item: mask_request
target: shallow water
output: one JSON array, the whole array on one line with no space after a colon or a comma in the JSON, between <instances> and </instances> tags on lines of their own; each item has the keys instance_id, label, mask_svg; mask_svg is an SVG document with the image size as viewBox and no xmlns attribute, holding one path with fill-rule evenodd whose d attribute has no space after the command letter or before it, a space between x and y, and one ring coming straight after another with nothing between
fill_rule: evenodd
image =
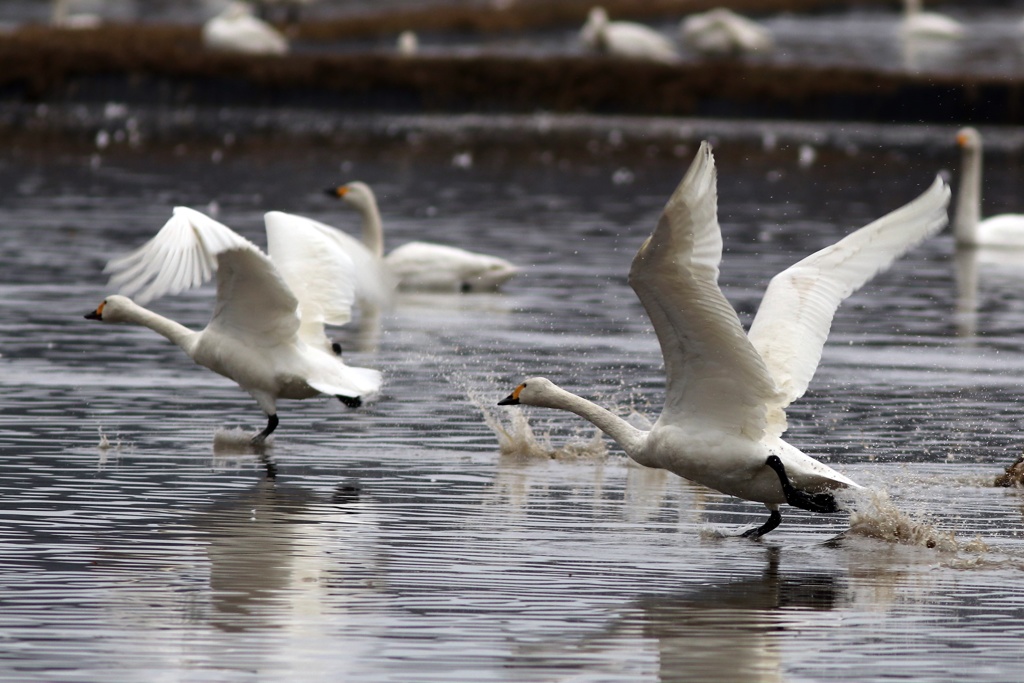
<instances>
[{"instance_id":1,"label":"shallow water","mask_svg":"<svg viewBox=\"0 0 1024 683\"><path fill-rule=\"evenodd\" d=\"M790 441L879 492L855 504L857 519L785 509L783 525L759 543L726 536L764 521L764 509L631 464L572 415L528 410L531 438L514 410L492 405L524 377L542 374L616 409L656 417L662 389L658 345L624 275L697 146L558 145L524 151L471 139L448 143L333 146L288 142L218 147L19 148L0 159L0 215L5 247L0 253L0 548L2 584L0 678L79 681L192 680L528 681L841 680L1012 680L1024 662L1023 494L988 484L1020 451L1024 315L1020 265L993 264L989 253L957 260L945 233L914 251L841 307L812 388L790 411ZM356 177L378 189L390 246L424 237L507 256L526 269L501 295L404 297L380 319L336 331L350 362L384 370L387 384L380 399L354 412L329 399L281 403L281 425L262 458L244 443L265 421L252 400L231 383L194 366L175 348L146 330L100 326L81 319L106 293L103 262L153 235L176 204L217 208L219 218L262 245L261 213L272 208L300 213L353 230L356 216L320 193L328 185ZM748 322L771 274L917 195L940 169L957 165L953 151L821 148L812 167L801 168L792 144L769 151L720 135L716 149L725 250L722 287ZM986 207L1012 211L1022 176L1017 153L989 155ZM202 290L154 303L156 310L198 328L210 314L210 291ZM495 424L512 436L504 451Z\"/></svg>"}]
</instances>

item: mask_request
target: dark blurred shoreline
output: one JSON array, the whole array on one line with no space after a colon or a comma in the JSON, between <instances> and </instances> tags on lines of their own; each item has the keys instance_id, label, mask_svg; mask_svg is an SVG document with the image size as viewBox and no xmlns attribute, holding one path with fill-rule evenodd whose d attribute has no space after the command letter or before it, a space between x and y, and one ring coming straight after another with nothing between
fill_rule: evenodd
<instances>
[{"instance_id":1,"label":"dark blurred shoreline","mask_svg":"<svg viewBox=\"0 0 1024 683\"><path fill-rule=\"evenodd\" d=\"M759 64L737 59L710 60L672 65L625 61L598 56L559 55L535 57L483 54L472 56L436 54L408 57L381 52L293 54L281 58L212 53L202 48L198 25L109 24L90 31L73 31L32 24L0 37L0 125L9 135L22 130L30 118L18 112L43 103L51 109L109 103L160 108L205 107L293 108L364 114L588 114L754 120L844 121L895 124L937 124L1020 125L1024 120L1024 75L915 74L896 70L828 66ZM486 6L433 6L354 15L333 20L301 23L292 29L293 35L311 41L393 34L403 26L416 25L426 29L475 32L514 31L556 24L576 25L591 2L509 3ZM662 0L648 3L604 2L611 11L636 18L683 14L715 3ZM747 1L730 3L739 10L820 10L850 5L823 0Z\"/></svg>"}]
</instances>

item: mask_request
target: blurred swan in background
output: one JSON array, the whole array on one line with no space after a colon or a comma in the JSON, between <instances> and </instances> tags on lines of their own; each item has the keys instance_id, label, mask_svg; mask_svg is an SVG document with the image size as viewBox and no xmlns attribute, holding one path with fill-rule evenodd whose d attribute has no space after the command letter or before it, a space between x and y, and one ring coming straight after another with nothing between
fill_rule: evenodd
<instances>
[{"instance_id":1,"label":"blurred swan in background","mask_svg":"<svg viewBox=\"0 0 1024 683\"><path fill-rule=\"evenodd\" d=\"M717 217L716 173L710 145L704 142L688 172L669 200L654 231L633 259L628 279L655 328L663 356L667 380L663 412L650 430L638 429L610 411L556 386L546 378L527 379L498 405L531 405L567 410L587 419L617 442L627 455L642 465L667 469L685 478L733 496L766 504L771 513L767 522L743 535L757 538L773 530L780 522L779 504L785 503L816 512L837 512L838 505L830 489L860 486L782 440L788 404L804 394L818 365L834 314L844 299L922 240L944 227L950 190L940 177L921 197L795 264L772 279L748 335L717 284L723 244Z\"/></svg>"},{"instance_id":2,"label":"blurred swan in background","mask_svg":"<svg viewBox=\"0 0 1024 683\"><path fill-rule=\"evenodd\" d=\"M703 54L716 55L737 54L768 51L772 49L774 44L770 32L758 24L726 8L717 8L706 12L686 17L680 24L680 33L684 43L694 50Z\"/></svg>"},{"instance_id":3,"label":"blurred swan in background","mask_svg":"<svg viewBox=\"0 0 1024 683\"><path fill-rule=\"evenodd\" d=\"M202 31L203 46L213 50L250 54L273 55L285 55L289 48L287 38L271 25L253 15L251 6L244 2L232 1L223 10L204 24Z\"/></svg>"},{"instance_id":4,"label":"blurred swan in background","mask_svg":"<svg viewBox=\"0 0 1024 683\"><path fill-rule=\"evenodd\" d=\"M679 56L672 42L656 31L644 25L632 22L620 21L610 21L606 11L601 7L595 7L590 10L587 21L579 33L582 43L591 49L622 58L649 60L670 63L678 62Z\"/></svg>"},{"instance_id":5,"label":"blurred swan in background","mask_svg":"<svg viewBox=\"0 0 1024 683\"><path fill-rule=\"evenodd\" d=\"M348 407L359 407L362 397L377 392L382 382L379 371L345 365L340 356L340 347L332 345L325 334L324 324L340 325L349 321L356 288L350 257L317 230L296 225L272 211L265 216L269 256L226 226L194 210L179 206L157 235L134 252L108 262L105 271L113 274L108 284L127 294L137 294L138 303L119 295L108 296L86 319L146 326L179 346L198 364L234 381L253 396L268 418L267 427L251 440L260 445L278 426L277 399L304 399L324 394L337 397ZM214 314L204 331L196 332L139 305L169 293L177 293L207 282L215 273L218 281Z\"/></svg>"},{"instance_id":6,"label":"blurred swan in background","mask_svg":"<svg viewBox=\"0 0 1024 683\"><path fill-rule=\"evenodd\" d=\"M59 28L76 29L92 29L98 27L102 24L102 17L98 14L88 12L75 8L73 0L54 0L52 4L51 25Z\"/></svg>"},{"instance_id":7,"label":"blurred swan in background","mask_svg":"<svg viewBox=\"0 0 1024 683\"><path fill-rule=\"evenodd\" d=\"M981 220L982 151L983 143L980 133L972 127L965 127L958 132L956 140L962 152L960 184L957 195L957 205L954 223L954 233L957 244L967 246L991 246L1024 247L1024 214L1001 214Z\"/></svg>"},{"instance_id":8,"label":"blurred swan in background","mask_svg":"<svg viewBox=\"0 0 1024 683\"><path fill-rule=\"evenodd\" d=\"M362 237L365 247L377 259L382 261L386 269L396 280L400 289L463 292L495 290L520 271L517 267L505 259L445 245L414 241L397 248L384 256L383 227L375 195L369 186L361 182L353 182L327 190L328 195L341 199L359 212L362 222Z\"/></svg>"},{"instance_id":9,"label":"blurred swan in background","mask_svg":"<svg viewBox=\"0 0 1024 683\"><path fill-rule=\"evenodd\" d=\"M396 43L396 48L398 53L403 56L413 56L419 51L419 43L417 35L414 31L406 30L399 34Z\"/></svg>"},{"instance_id":10,"label":"blurred swan in background","mask_svg":"<svg viewBox=\"0 0 1024 683\"><path fill-rule=\"evenodd\" d=\"M922 0L904 0L904 13L900 28L901 36L906 39L937 40L959 40L965 35L965 27L959 22L942 14L922 11Z\"/></svg>"}]
</instances>

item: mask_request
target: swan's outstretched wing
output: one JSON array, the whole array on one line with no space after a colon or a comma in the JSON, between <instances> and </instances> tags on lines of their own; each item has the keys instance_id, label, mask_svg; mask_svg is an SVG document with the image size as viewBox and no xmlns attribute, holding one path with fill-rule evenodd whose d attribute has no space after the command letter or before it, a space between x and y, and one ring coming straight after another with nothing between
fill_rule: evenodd
<instances>
[{"instance_id":1,"label":"swan's outstretched wing","mask_svg":"<svg viewBox=\"0 0 1024 683\"><path fill-rule=\"evenodd\" d=\"M310 220L276 211L265 214L269 256L298 301L301 320L301 336L309 343L324 342L324 324L343 325L351 319L351 310L356 298L357 283L355 267L350 256Z\"/></svg>"},{"instance_id":2,"label":"swan's outstretched wing","mask_svg":"<svg viewBox=\"0 0 1024 683\"><path fill-rule=\"evenodd\" d=\"M299 303L271 259L253 245L221 251L217 256L217 290L215 310L207 329L223 333L256 346L272 346L293 341L300 328Z\"/></svg>"},{"instance_id":3,"label":"swan's outstretched wing","mask_svg":"<svg viewBox=\"0 0 1024 683\"><path fill-rule=\"evenodd\" d=\"M383 307L389 304L396 283L377 257L360 241L331 226L306 217L275 211L276 222L283 227L291 225L298 229L314 228L332 241L336 247L345 252L351 260L354 268L355 295L357 299L375 306Z\"/></svg>"},{"instance_id":4,"label":"swan's outstretched wing","mask_svg":"<svg viewBox=\"0 0 1024 683\"><path fill-rule=\"evenodd\" d=\"M127 296L133 296L138 303L143 304L169 293L174 294L208 282L217 270L216 255L226 250L235 248L259 250L253 244L224 225L197 211L184 207L175 207L172 216L154 237L138 249L122 257L110 260L103 271L112 274L108 284Z\"/></svg>"},{"instance_id":5,"label":"swan's outstretched wing","mask_svg":"<svg viewBox=\"0 0 1024 683\"><path fill-rule=\"evenodd\" d=\"M750 341L759 353L781 393L779 399L770 406L769 430L777 436L786 429L784 408L804 393L819 362L835 311L843 300L913 247L946 226L950 190L942 178L937 178L930 188L915 200L849 235L835 244L815 253L775 276L770 283L749 332Z\"/></svg>"},{"instance_id":6,"label":"swan's outstretched wing","mask_svg":"<svg viewBox=\"0 0 1024 683\"><path fill-rule=\"evenodd\" d=\"M655 230L634 257L628 278L649 315L658 337L664 359L667 378L665 406L660 421L670 423L684 420L711 425L724 431L759 439L764 432L766 406L778 393L763 362L749 342L736 314L717 284L722 245L717 216L716 174L710 145L704 141L685 177L669 200Z\"/></svg>"}]
</instances>

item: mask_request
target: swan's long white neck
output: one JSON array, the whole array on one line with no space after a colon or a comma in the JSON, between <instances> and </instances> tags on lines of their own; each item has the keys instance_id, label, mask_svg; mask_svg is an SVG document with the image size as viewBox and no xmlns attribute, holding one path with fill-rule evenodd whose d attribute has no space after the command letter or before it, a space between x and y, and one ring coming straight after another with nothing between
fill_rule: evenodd
<instances>
[{"instance_id":1,"label":"swan's long white neck","mask_svg":"<svg viewBox=\"0 0 1024 683\"><path fill-rule=\"evenodd\" d=\"M187 353L192 356L200 334L174 321L132 302L122 313L123 322L144 326L160 334L183 349Z\"/></svg>"},{"instance_id":2,"label":"swan's long white neck","mask_svg":"<svg viewBox=\"0 0 1024 683\"><path fill-rule=\"evenodd\" d=\"M370 195L365 208L360 207L360 211L362 220L362 239L367 248L378 258L382 258L384 254L383 229L379 210L375 198Z\"/></svg>"},{"instance_id":3,"label":"swan's long white neck","mask_svg":"<svg viewBox=\"0 0 1024 683\"><path fill-rule=\"evenodd\" d=\"M638 459L646 440L647 432L638 429L611 412L588 400L557 387L552 387L552 391L546 393L544 406L569 411L589 421L618 443L629 456Z\"/></svg>"},{"instance_id":4,"label":"swan's long white neck","mask_svg":"<svg viewBox=\"0 0 1024 683\"><path fill-rule=\"evenodd\" d=\"M957 196L957 205L955 217L954 234L957 242L965 244L972 244L976 242L976 230L980 220L980 205L982 166L982 155L980 147L970 147L964 146L962 155L960 184Z\"/></svg>"},{"instance_id":5,"label":"swan's long white neck","mask_svg":"<svg viewBox=\"0 0 1024 683\"><path fill-rule=\"evenodd\" d=\"M921 12L922 4L921 0L904 0L904 10L906 16L912 16Z\"/></svg>"}]
</instances>

